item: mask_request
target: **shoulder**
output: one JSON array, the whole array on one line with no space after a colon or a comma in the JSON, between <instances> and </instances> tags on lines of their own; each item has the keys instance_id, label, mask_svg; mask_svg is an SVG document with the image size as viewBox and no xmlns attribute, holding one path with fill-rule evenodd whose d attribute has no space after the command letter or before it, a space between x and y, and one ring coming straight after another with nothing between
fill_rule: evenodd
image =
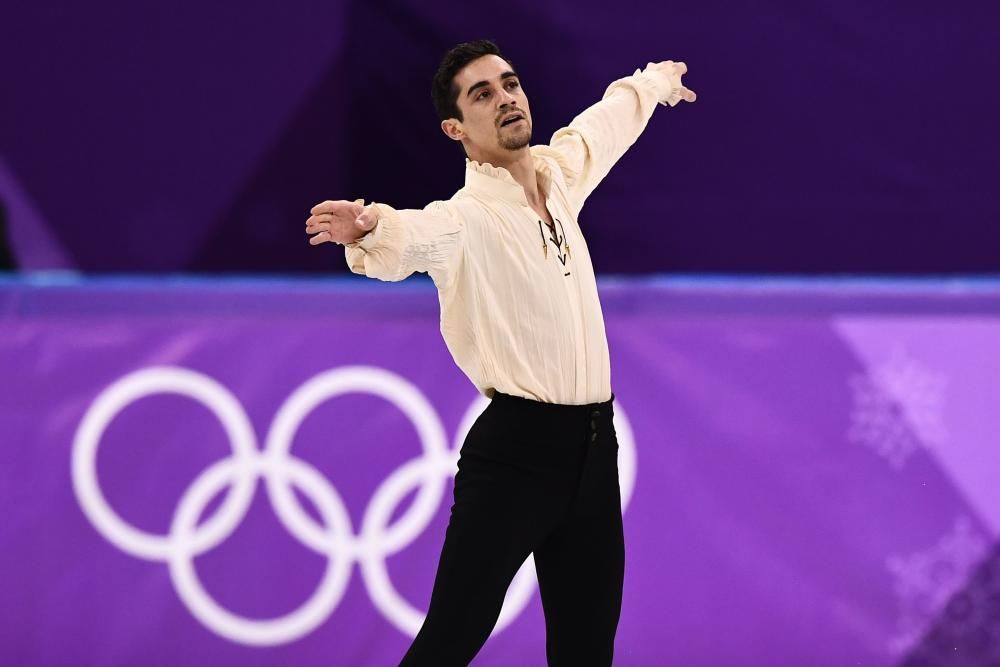
<instances>
[{"instance_id":1,"label":"shoulder","mask_svg":"<svg viewBox=\"0 0 1000 667\"><path fill-rule=\"evenodd\" d=\"M540 144L529 147L531 154L537 165L539 162L551 168L553 165L561 169L566 158L556 149L549 145Z\"/></svg>"},{"instance_id":2,"label":"shoulder","mask_svg":"<svg viewBox=\"0 0 1000 667\"><path fill-rule=\"evenodd\" d=\"M453 215L467 220L476 217L482 210L486 206L480 197L477 197L473 191L468 187L464 187L459 190L448 200L440 203Z\"/></svg>"},{"instance_id":3,"label":"shoulder","mask_svg":"<svg viewBox=\"0 0 1000 667\"><path fill-rule=\"evenodd\" d=\"M469 222L477 218L480 203L466 188L462 188L448 199L432 201L423 208L422 212L425 220L435 220L442 224L450 225L461 229Z\"/></svg>"},{"instance_id":4,"label":"shoulder","mask_svg":"<svg viewBox=\"0 0 1000 667\"><path fill-rule=\"evenodd\" d=\"M556 149L548 145L537 145L530 148L531 152L536 164L536 169L544 170L549 176L556 188L564 191L567 187L567 174L571 172L568 161L565 156Z\"/></svg>"}]
</instances>

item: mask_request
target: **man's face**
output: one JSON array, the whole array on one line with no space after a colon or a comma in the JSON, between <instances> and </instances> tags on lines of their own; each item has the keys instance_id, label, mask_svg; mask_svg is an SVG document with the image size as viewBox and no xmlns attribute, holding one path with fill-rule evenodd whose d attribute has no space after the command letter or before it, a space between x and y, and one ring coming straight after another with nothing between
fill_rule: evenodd
<instances>
[{"instance_id":1,"label":"man's face","mask_svg":"<svg viewBox=\"0 0 1000 667\"><path fill-rule=\"evenodd\" d=\"M462 140L470 157L474 159L520 149L528 146L530 142L532 125L528 101L520 85L519 79L506 61L496 55L487 55L470 63L457 74L454 81L460 91L457 103L463 115L463 120L444 121L442 127L449 137Z\"/></svg>"}]
</instances>

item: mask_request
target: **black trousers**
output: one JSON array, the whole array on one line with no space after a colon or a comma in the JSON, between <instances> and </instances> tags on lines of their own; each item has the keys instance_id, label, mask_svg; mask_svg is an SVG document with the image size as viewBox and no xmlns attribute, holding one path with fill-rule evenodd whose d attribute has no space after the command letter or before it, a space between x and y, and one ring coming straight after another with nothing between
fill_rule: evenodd
<instances>
[{"instance_id":1,"label":"black trousers","mask_svg":"<svg viewBox=\"0 0 1000 667\"><path fill-rule=\"evenodd\" d=\"M468 666L495 627L508 586L529 553L534 555L546 627L546 652L549 666L611 666L621 605L624 570L624 544L617 463L618 445L612 422L612 401L580 406L547 404L497 393L463 442L455 481L454 500L426 620L400 666Z\"/></svg>"}]
</instances>

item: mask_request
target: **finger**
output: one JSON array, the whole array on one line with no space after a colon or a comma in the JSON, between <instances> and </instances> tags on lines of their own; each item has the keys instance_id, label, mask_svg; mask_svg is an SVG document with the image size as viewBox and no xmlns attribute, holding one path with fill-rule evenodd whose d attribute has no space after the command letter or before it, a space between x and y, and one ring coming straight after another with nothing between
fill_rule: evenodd
<instances>
[{"instance_id":1,"label":"finger","mask_svg":"<svg viewBox=\"0 0 1000 667\"><path fill-rule=\"evenodd\" d=\"M314 225L306 227L306 233L313 234L323 232L330 232L332 229L332 224L328 223L319 223Z\"/></svg>"},{"instance_id":2,"label":"finger","mask_svg":"<svg viewBox=\"0 0 1000 667\"><path fill-rule=\"evenodd\" d=\"M685 101L689 102L693 102L697 99L697 95L694 91L684 87L680 87L680 95Z\"/></svg>"},{"instance_id":3,"label":"finger","mask_svg":"<svg viewBox=\"0 0 1000 667\"><path fill-rule=\"evenodd\" d=\"M688 70L686 63L682 62L673 63L675 70L678 75L684 75Z\"/></svg>"},{"instance_id":4,"label":"finger","mask_svg":"<svg viewBox=\"0 0 1000 667\"><path fill-rule=\"evenodd\" d=\"M330 222L333 220L333 216L330 214L320 214L318 215L314 215L309 217L306 222L306 227L314 226L321 223Z\"/></svg>"},{"instance_id":5,"label":"finger","mask_svg":"<svg viewBox=\"0 0 1000 667\"><path fill-rule=\"evenodd\" d=\"M314 221L306 225L306 231L312 234L319 232L328 231L333 228L334 222L333 220L326 220L322 221L318 220L314 220Z\"/></svg>"},{"instance_id":6,"label":"finger","mask_svg":"<svg viewBox=\"0 0 1000 667\"><path fill-rule=\"evenodd\" d=\"M341 201L326 200L314 206L310 210L311 215L317 215L323 213L331 213L344 203Z\"/></svg>"},{"instance_id":7,"label":"finger","mask_svg":"<svg viewBox=\"0 0 1000 667\"><path fill-rule=\"evenodd\" d=\"M310 244L315 246L325 242L332 241L332 237L329 232L325 231L310 238L309 241Z\"/></svg>"},{"instance_id":8,"label":"finger","mask_svg":"<svg viewBox=\"0 0 1000 667\"><path fill-rule=\"evenodd\" d=\"M347 213L356 216L362 207L356 202L351 202L343 200L327 200L316 205L310 209L311 215L326 214L330 214L335 215Z\"/></svg>"}]
</instances>

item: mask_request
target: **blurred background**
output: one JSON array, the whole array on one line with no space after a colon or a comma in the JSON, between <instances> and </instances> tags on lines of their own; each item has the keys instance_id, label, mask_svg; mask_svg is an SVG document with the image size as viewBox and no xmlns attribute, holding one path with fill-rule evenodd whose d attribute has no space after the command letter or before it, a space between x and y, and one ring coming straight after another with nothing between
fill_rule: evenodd
<instances>
[{"instance_id":1,"label":"blurred background","mask_svg":"<svg viewBox=\"0 0 1000 667\"><path fill-rule=\"evenodd\" d=\"M101 3L39 2L6 6L0 27L0 494L7 517L0 528L0 662L7 664L396 664L420 623L448 515L449 473L389 484L409 462L458 445L481 403L442 345L434 287L424 275L390 286L349 274L340 247L309 247L302 223L319 200L363 198L411 209L449 196L464 183L464 158L442 134L430 102L430 80L443 53L459 41L492 38L514 63L530 100L537 144L601 97L608 84L653 60L684 60L697 103L658 108L642 137L591 196L580 218L601 286L618 401L628 561L616 665L985 665L1000 662L1000 491L1000 416L1000 170L998 10L990 3L757 2L753 3L308 1L141 4L110 0ZM528 571L475 665L544 665L544 622ZM330 483L285 470L299 514L273 509L271 490L223 464L281 444L273 426L284 410L299 411L294 454ZM368 562L352 551L357 540L379 556Z\"/></svg>"},{"instance_id":2,"label":"blurred background","mask_svg":"<svg viewBox=\"0 0 1000 667\"><path fill-rule=\"evenodd\" d=\"M685 60L691 69L684 79L700 96L696 104L658 110L647 131L590 200L584 217L597 270L604 273L983 273L1000 269L996 245L998 128L996 17L990 4L754 3L539 3L515 1L477 5L416 2L183 3L151 7L125 3L26 2L9 9L0 34L0 143L3 161L0 179L15 256L23 269L66 268L90 272L332 272L346 269L334 248L312 249L297 235L311 205L324 199L366 197L409 208L450 196L463 182L464 160L439 129L430 101L430 79L444 51L461 40L492 37L518 68L534 111L537 144L601 97L608 83L653 60Z\"/></svg>"}]
</instances>

